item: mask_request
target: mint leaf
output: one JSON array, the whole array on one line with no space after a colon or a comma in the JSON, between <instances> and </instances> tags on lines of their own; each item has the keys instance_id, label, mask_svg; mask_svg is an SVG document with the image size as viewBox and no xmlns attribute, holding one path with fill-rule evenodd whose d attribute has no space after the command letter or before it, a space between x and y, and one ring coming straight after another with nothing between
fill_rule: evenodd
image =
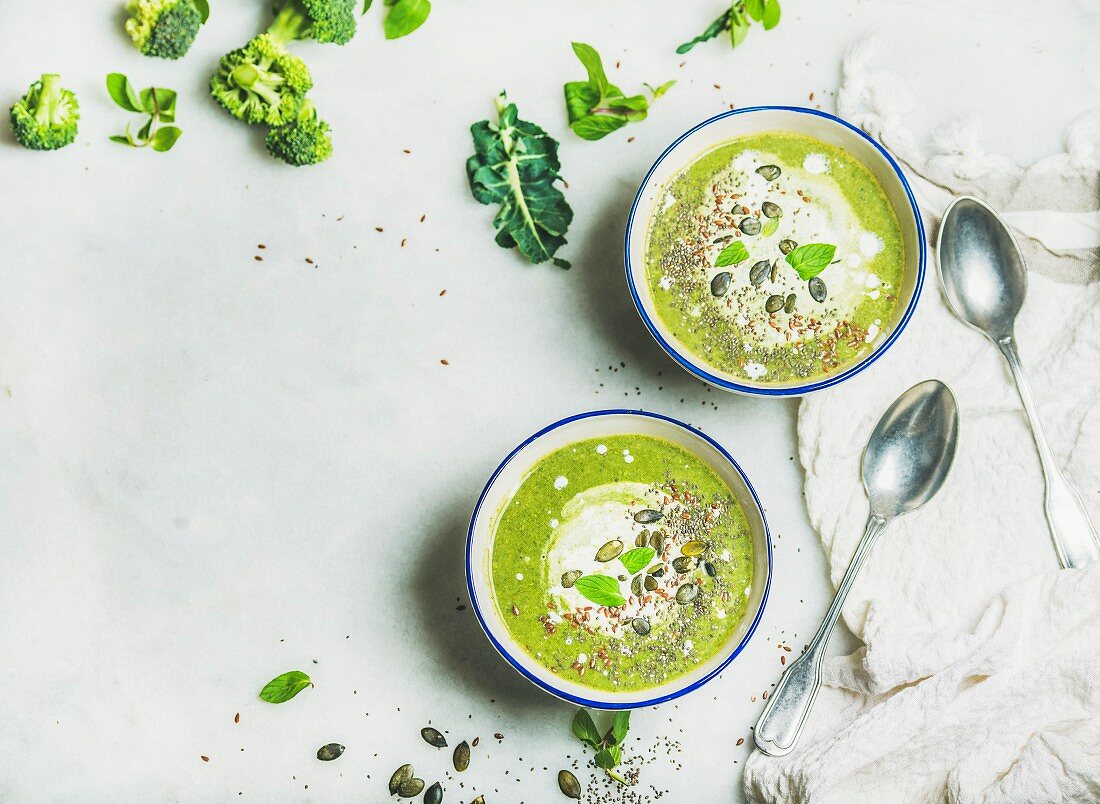
<instances>
[{"instance_id":1,"label":"mint leaf","mask_svg":"<svg viewBox=\"0 0 1100 804\"><path fill-rule=\"evenodd\" d=\"M118 106L130 112L143 112L143 105L131 86L126 76L119 73L111 73L106 76L106 87L111 97Z\"/></svg>"},{"instance_id":2,"label":"mint leaf","mask_svg":"<svg viewBox=\"0 0 1100 804\"><path fill-rule=\"evenodd\" d=\"M779 223L779 218L769 218L761 229L760 236L763 237L767 237L773 234L777 231Z\"/></svg>"},{"instance_id":3,"label":"mint leaf","mask_svg":"<svg viewBox=\"0 0 1100 804\"><path fill-rule=\"evenodd\" d=\"M602 59L594 48L584 43L572 42L572 49L588 73L588 82L601 98L607 95L610 84L606 76L602 63Z\"/></svg>"},{"instance_id":4,"label":"mint leaf","mask_svg":"<svg viewBox=\"0 0 1100 804\"><path fill-rule=\"evenodd\" d=\"M615 715L612 728L610 733L613 740L614 744L618 746L622 744L627 734L629 728L630 710L619 710Z\"/></svg>"},{"instance_id":5,"label":"mint leaf","mask_svg":"<svg viewBox=\"0 0 1100 804\"><path fill-rule=\"evenodd\" d=\"M391 40L405 36L417 30L427 19L431 10L430 0L399 0L392 4L384 22L384 28L385 38Z\"/></svg>"},{"instance_id":6,"label":"mint leaf","mask_svg":"<svg viewBox=\"0 0 1100 804\"><path fill-rule=\"evenodd\" d=\"M766 0L762 19L762 23L765 30L770 30L779 24L781 14L780 7L778 0Z\"/></svg>"},{"instance_id":7,"label":"mint leaf","mask_svg":"<svg viewBox=\"0 0 1100 804\"><path fill-rule=\"evenodd\" d=\"M807 280L821 273L831 262L835 254L836 246L831 244L822 244L812 243L802 245L790 252L786 257L786 261L799 275L803 280Z\"/></svg>"},{"instance_id":8,"label":"mint leaf","mask_svg":"<svg viewBox=\"0 0 1100 804\"><path fill-rule=\"evenodd\" d=\"M716 259L715 267L725 267L741 263L749 258L749 253L742 241L735 241L723 249Z\"/></svg>"},{"instance_id":9,"label":"mint leaf","mask_svg":"<svg viewBox=\"0 0 1100 804\"><path fill-rule=\"evenodd\" d=\"M311 685L311 679L302 671L290 671L273 679L264 686L259 695L262 700L271 703L281 703L292 699L301 691Z\"/></svg>"},{"instance_id":10,"label":"mint leaf","mask_svg":"<svg viewBox=\"0 0 1100 804\"><path fill-rule=\"evenodd\" d=\"M178 127L172 126L168 126L158 129L149 142L154 151L163 152L170 150L174 145L183 132Z\"/></svg>"},{"instance_id":11,"label":"mint leaf","mask_svg":"<svg viewBox=\"0 0 1100 804\"><path fill-rule=\"evenodd\" d=\"M207 0L192 0L195 7L199 12L201 21L204 25L206 23L209 17L210 11L209 5Z\"/></svg>"},{"instance_id":12,"label":"mint leaf","mask_svg":"<svg viewBox=\"0 0 1100 804\"><path fill-rule=\"evenodd\" d=\"M675 80L670 80L655 88L647 83L643 83L643 86L650 90L653 100L657 100L667 92L676 82Z\"/></svg>"},{"instance_id":13,"label":"mint leaf","mask_svg":"<svg viewBox=\"0 0 1100 804\"><path fill-rule=\"evenodd\" d=\"M619 585L615 579L604 575L593 575L583 576L575 582L575 587L580 594L588 600L600 606L615 607L625 605L625 599L620 592Z\"/></svg>"},{"instance_id":14,"label":"mint leaf","mask_svg":"<svg viewBox=\"0 0 1100 804\"><path fill-rule=\"evenodd\" d=\"M587 115L571 123L571 129L583 139L590 141L598 140L610 133L627 125L627 120L623 117L618 117L607 115Z\"/></svg>"},{"instance_id":15,"label":"mint leaf","mask_svg":"<svg viewBox=\"0 0 1100 804\"><path fill-rule=\"evenodd\" d=\"M581 708L577 712L573 720L572 729L574 735L594 748L598 749L601 742L601 737L597 728L590 714L587 709Z\"/></svg>"},{"instance_id":16,"label":"mint leaf","mask_svg":"<svg viewBox=\"0 0 1100 804\"><path fill-rule=\"evenodd\" d=\"M633 548L620 556L620 560L629 574L633 575L641 570L651 562L656 553L655 549L650 547Z\"/></svg>"},{"instance_id":17,"label":"mint leaf","mask_svg":"<svg viewBox=\"0 0 1100 804\"><path fill-rule=\"evenodd\" d=\"M466 167L469 184L474 198L481 203L500 205L494 220L497 244L504 248L517 247L528 260L537 264L552 259L559 267L567 268L570 264L553 256L566 241L564 236L574 215L561 191L553 183L560 179L557 142L537 125L519 119L517 109L502 92L496 100L498 119L494 124L484 119L471 127L475 154L467 160Z\"/></svg>"},{"instance_id":18,"label":"mint leaf","mask_svg":"<svg viewBox=\"0 0 1100 804\"><path fill-rule=\"evenodd\" d=\"M702 33L691 40L679 46L676 50L677 53L682 55L688 53L695 45L717 37L730 26L731 10L727 10L706 28Z\"/></svg>"}]
</instances>

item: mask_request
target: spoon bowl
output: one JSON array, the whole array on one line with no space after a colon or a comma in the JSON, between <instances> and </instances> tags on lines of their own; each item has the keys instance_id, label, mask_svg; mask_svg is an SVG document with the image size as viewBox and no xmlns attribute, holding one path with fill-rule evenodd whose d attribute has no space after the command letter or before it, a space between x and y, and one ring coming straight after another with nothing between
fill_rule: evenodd
<instances>
[{"instance_id":1,"label":"spoon bowl","mask_svg":"<svg viewBox=\"0 0 1100 804\"><path fill-rule=\"evenodd\" d=\"M993 340L1012 335L1014 322L1026 296L1027 277L1023 258L1012 234L997 213L980 200L970 197L961 197L953 202L945 212L938 238L937 248L940 278L950 305L959 318L988 335Z\"/></svg>"},{"instance_id":2,"label":"spoon bowl","mask_svg":"<svg viewBox=\"0 0 1100 804\"><path fill-rule=\"evenodd\" d=\"M887 519L912 511L926 503L941 487L950 469L958 438L958 412L956 400L946 385L936 380L928 380L912 387L896 400L874 429L863 454L862 475L872 514Z\"/></svg>"}]
</instances>

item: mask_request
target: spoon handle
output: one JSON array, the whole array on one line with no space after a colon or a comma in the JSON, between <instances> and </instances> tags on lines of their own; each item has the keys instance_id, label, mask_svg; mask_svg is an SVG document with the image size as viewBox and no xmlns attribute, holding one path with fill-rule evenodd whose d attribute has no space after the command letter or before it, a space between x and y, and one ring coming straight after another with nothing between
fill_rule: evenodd
<instances>
[{"instance_id":1,"label":"spoon handle","mask_svg":"<svg viewBox=\"0 0 1100 804\"><path fill-rule=\"evenodd\" d=\"M873 514L868 519L864 533L832 603L821 625L804 653L787 668L755 726L754 739L759 750L770 756L784 756L792 750L808 717L820 686L820 667L833 629L839 617L846 597L875 540L886 527L888 520Z\"/></svg>"},{"instance_id":2,"label":"spoon handle","mask_svg":"<svg viewBox=\"0 0 1100 804\"><path fill-rule=\"evenodd\" d=\"M1051 450L1040 421L1031 388L1023 369L1014 337L1010 335L997 339L997 344L1009 365L1030 424L1040 459L1045 483L1045 513L1059 560L1063 568L1080 568L1100 558L1100 543L1088 514L1080 497L1065 478Z\"/></svg>"}]
</instances>

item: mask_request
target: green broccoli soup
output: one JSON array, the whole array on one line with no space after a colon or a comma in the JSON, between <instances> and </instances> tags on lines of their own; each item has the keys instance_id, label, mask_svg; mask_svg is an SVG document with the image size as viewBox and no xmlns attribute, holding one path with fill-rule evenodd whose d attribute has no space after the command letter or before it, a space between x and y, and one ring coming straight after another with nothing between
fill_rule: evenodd
<instances>
[{"instance_id":1,"label":"green broccoli soup","mask_svg":"<svg viewBox=\"0 0 1100 804\"><path fill-rule=\"evenodd\" d=\"M494 525L491 565L495 602L510 634L536 661L557 675L599 690L634 691L656 686L689 672L721 650L744 616L753 576L752 536L745 515L730 489L707 463L688 450L663 439L642 435L618 435L575 442L543 457L528 473L498 513Z\"/></svg>"},{"instance_id":2,"label":"green broccoli soup","mask_svg":"<svg viewBox=\"0 0 1100 804\"><path fill-rule=\"evenodd\" d=\"M904 248L898 219L880 184L867 167L841 149L805 136L781 132L766 132L731 140L702 155L672 178L659 194L648 228L645 255L646 280L658 316L677 341L706 364L727 374L759 383L783 383L821 377L846 368L871 351L890 326L904 269Z\"/></svg>"}]
</instances>

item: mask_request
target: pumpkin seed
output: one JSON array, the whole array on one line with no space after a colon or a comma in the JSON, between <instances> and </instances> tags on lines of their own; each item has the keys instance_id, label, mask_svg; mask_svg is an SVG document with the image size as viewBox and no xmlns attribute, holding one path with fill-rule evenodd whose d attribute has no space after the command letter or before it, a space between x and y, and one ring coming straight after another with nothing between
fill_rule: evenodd
<instances>
[{"instance_id":1,"label":"pumpkin seed","mask_svg":"<svg viewBox=\"0 0 1100 804\"><path fill-rule=\"evenodd\" d=\"M389 792L391 796L396 794L401 784L407 781L413 777L413 766L410 764L404 764L397 769L393 774L389 782Z\"/></svg>"},{"instance_id":2,"label":"pumpkin seed","mask_svg":"<svg viewBox=\"0 0 1100 804\"><path fill-rule=\"evenodd\" d=\"M413 798L419 795L423 790L425 786L425 782L421 779L417 778L410 778L401 783L398 789L398 796L405 798Z\"/></svg>"},{"instance_id":3,"label":"pumpkin seed","mask_svg":"<svg viewBox=\"0 0 1100 804\"><path fill-rule=\"evenodd\" d=\"M679 574L686 574L690 572L694 569L696 562L694 558L689 556L680 556L672 561L672 568Z\"/></svg>"},{"instance_id":4,"label":"pumpkin seed","mask_svg":"<svg viewBox=\"0 0 1100 804\"><path fill-rule=\"evenodd\" d=\"M704 551L706 547L705 541L697 540L693 540L684 544L681 549L682 555L692 557L701 555Z\"/></svg>"},{"instance_id":5,"label":"pumpkin seed","mask_svg":"<svg viewBox=\"0 0 1100 804\"><path fill-rule=\"evenodd\" d=\"M760 222L756 217L751 216L747 216L742 219L738 225L738 227L744 234L752 236L760 233L762 226Z\"/></svg>"},{"instance_id":6,"label":"pumpkin seed","mask_svg":"<svg viewBox=\"0 0 1100 804\"><path fill-rule=\"evenodd\" d=\"M651 627L647 619L643 617L633 618L632 623L631 623L634 630L640 635L644 636L650 633Z\"/></svg>"},{"instance_id":7,"label":"pumpkin seed","mask_svg":"<svg viewBox=\"0 0 1100 804\"><path fill-rule=\"evenodd\" d=\"M778 274L778 264L779 260L775 259L771 267L770 279L773 283L777 280Z\"/></svg>"},{"instance_id":8,"label":"pumpkin seed","mask_svg":"<svg viewBox=\"0 0 1100 804\"><path fill-rule=\"evenodd\" d=\"M827 296L827 289L823 280L820 277L816 276L810 279L808 283L809 292L812 298L819 303L824 302Z\"/></svg>"},{"instance_id":9,"label":"pumpkin seed","mask_svg":"<svg viewBox=\"0 0 1100 804\"><path fill-rule=\"evenodd\" d=\"M796 293L790 293L786 298L784 304L784 312L788 314L793 313L797 299Z\"/></svg>"},{"instance_id":10,"label":"pumpkin seed","mask_svg":"<svg viewBox=\"0 0 1100 804\"><path fill-rule=\"evenodd\" d=\"M483 795L480 795L470 802L470 804L485 804L485 800Z\"/></svg>"},{"instance_id":11,"label":"pumpkin seed","mask_svg":"<svg viewBox=\"0 0 1100 804\"><path fill-rule=\"evenodd\" d=\"M708 561L704 561L704 569L708 576L712 577L716 577L716 569L714 565Z\"/></svg>"},{"instance_id":12,"label":"pumpkin seed","mask_svg":"<svg viewBox=\"0 0 1100 804\"><path fill-rule=\"evenodd\" d=\"M657 553L661 553L663 550L665 541L663 531L655 531L651 537L650 541L650 545Z\"/></svg>"},{"instance_id":13,"label":"pumpkin seed","mask_svg":"<svg viewBox=\"0 0 1100 804\"><path fill-rule=\"evenodd\" d=\"M641 524L651 524L659 521L663 516L661 511L650 509L645 509L634 514L634 520Z\"/></svg>"},{"instance_id":14,"label":"pumpkin seed","mask_svg":"<svg viewBox=\"0 0 1100 804\"><path fill-rule=\"evenodd\" d=\"M779 177L782 171L778 165L770 164L757 168L755 172L762 176L768 181L773 181Z\"/></svg>"},{"instance_id":15,"label":"pumpkin seed","mask_svg":"<svg viewBox=\"0 0 1100 804\"><path fill-rule=\"evenodd\" d=\"M642 585L643 587L643 575L640 574L635 576L631 584L631 592L636 597L641 597L643 592Z\"/></svg>"},{"instance_id":16,"label":"pumpkin seed","mask_svg":"<svg viewBox=\"0 0 1100 804\"><path fill-rule=\"evenodd\" d=\"M424 799L424 804L441 804L443 797L443 792L440 784L436 782L425 792Z\"/></svg>"},{"instance_id":17,"label":"pumpkin seed","mask_svg":"<svg viewBox=\"0 0 1100 804\"><path fill-rule=\"evenodd\" d=\"M581 796L581 787L576 777L569 770L560 770L558 774L558 782L561 792L567 797L580 800Z\"/></svg>"},{"instance_id":18,"label":"pumpkin seed","mask_svg":"<svg viewBox=\"0 0 1100 804\"><path fill-rule=\"evenodd\" d=\"M762 260L755 263L751 268L749 274L750 283L758 287L764 282L767 277L772 264L767 260Z\"/></svg>"},{"instance_id":19,"label":"pumpkin seed","mask_svg":"<svg viewBox=\"0 0 1100 804\"><path fill-rule=\"evenodd\" d=\"M797 248L797 243L790 239L785 239L779 242L779 249L784 255L788 254L796 248Z\"/></svg>"},{"instance_id":20,"label":"pumpkin seed","mask_svg":"<svg viewBox=\"0 0 1100 804\"><path fill-rule=\"evenodd\" d=\"M434 728L430 727L426 727L421 730L422 738L429 744L437 748L444 748L448 745L446 740L440 732Z\"/></svg>"},{"instance_id":21,"label":"pumpkin seed","mask_svg":"<svg viewBox=\"0 0 1100 804\"><path fill-rule=\"evenodd\" d=\"M724 243L730 241L733 237L733 235L724 235L715 238L712 242L712 244L716 245Z\"/></svg>"},{"instance_id":22,"label":"pumpkin seed","mask_svg":"<svg viewBox=\"0 0 1100 804\"><path fill-rule=\"evenodd\" d=\"M717 298L724 296L729 291L731 283L732 277L731 273L726 270L715 275L711 281L710 287L712 295Z\"/></svg>"},{"instance_id":23,"label":"pumpkin seed","mask_svg":"<svg viewBox=\"0 0 1100 804\"><path fill-rule=\"evenodd\" d=\"M782 216L782 209L776 204L769 201L764 201L761 207L761 210L764 216L770 218L778 218Z\"/></svg>"},{"instance_id":24,"label":"pumpkin seed","mask_svg":"<svg viewBox=\"0 0 1100 804\"><path fill-rule=\"evenodd\" d=\"M639 534L635 542L636 547L645 547L648 543L650 535L650 531L647 529L643 529Z\"/></svg>"},{"instance_id":25,"label":"pumpkin seed","mask_svg":"<svg viewBox=\"0 0 1100 804\"><path fill-rule=\"evenodd\" d=\"M468 742L463 741L456 746L453 755L453 763L454 767L457 772L465 772L469 766L471 755L471 750Z\"/></svg>"},{"instance_id":26,"label":"pumpkin seed","mask_svg":"<svg viewBox=\"0 0 1100 804\"><path fill-rule=\"evenodd\" d=\"M319 748L316 754L317 758L322 761L331 761L340 757L345 750L345 746L335 743L330 743Z\"/></svg>"},{"instance_id":27,"label":"pumpkin seed","mask_svg":"<svg viewBox=\"0 0 1100 804\"><path fill-rule=\"evenodd\" d=\"M692 602L698 596L698 587L692 583L681 585L677 590L676 597L677 602L685 605Z\"/></svg>"},{"instance_id":28,"label":"pumpkin seed","mask_svg":"<svg viewBox=\"0 0 1100 804\"><path fill-rule=\"evenodd\" d=\"M595 559L600 562L605 563L614 559L622 553L624 545L621 541L616 539L607 542L600 548L596 554Z\"/></svg>"},{"instance_id":29,"label":"pumpkin seed","mask_svg":"<svg viewBox=\"0 0 1100 804\"><path fill-rule=\"evenodd\" d=\"M657 579L650 575L645 577L644 582L644 588L648 591L654 591L657 589L658 585Z\"/></svg>"},{"instance_id":30,"label":"pumpkin seed","mask_svg":"<svg viewBox=\"0 0 1100 804\"><path fill-rule=\"evenodd\" d=\"M572 588L577 580L583 575L583 571L578 570L564 572L561 578L561 584L563 588Z\"/></svg>"},{"instance_id":31,"label":"pumpkin seed","mask_svg":"<svg viewBox=\"0 0 1100 804\"><path fill-rule=\"evenodd\" d=\"M785 301L783 296L779 295L772 295L767 300L765 304L765 310L769 313L775 313L783 308Z\"/></svg>"},{"instance_id":32,"label":"pumpkin seed","mask_svg":"<svg viewBox=\"0 0 1100 804\"><path fill-rule=\"evenodd\" d=\"M654 578L661 578L665 573L664 567L660 567L648 574L650 574Z\"/></svg>"}]
</instances>

